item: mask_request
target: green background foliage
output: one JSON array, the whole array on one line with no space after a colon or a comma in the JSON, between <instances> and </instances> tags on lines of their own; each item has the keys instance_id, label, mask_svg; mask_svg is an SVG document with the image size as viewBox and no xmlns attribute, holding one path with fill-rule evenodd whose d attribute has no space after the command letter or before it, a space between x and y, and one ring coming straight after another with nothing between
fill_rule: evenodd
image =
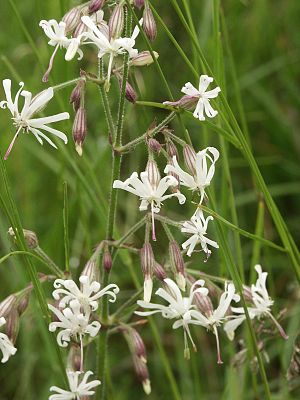
<instances>
[{"instance_id":1,"label":"green background foliage","mask_svg":"<svg viewBox=\"0 0 300 400\"><path fill-rule=\"evenodd\" d=\"M294 239L299 241L300 233L298 214L300 197L299 140L299 55L300 38L298 24L300 5L298 0L278 1L257 0L251 1L226 0L221 1L253 153L270 191L278 206ZM101 99L97 88L88 83L86 99L88 130L82 159L76 154L72 140L72 122L74 114L69 102L71 87L59 91L47 108L47 114L69 111L72 119L58 125L70 138L67 147L60 143L57 151L46 144L42 147L29 135L20 136L6 164L13 195L24 227L37 233L40 245L59 266L64 267L63 202L63 181L68 184L70 260L72 275L77 278L96 245L105 237L111 168L111 151ZM238 340L232 345L222 333L223 366L216 365L214 337L201 330L193 331L198 350L189 362L183 359L183 332L172 331L170 324L157 317L155 321L161 342L166 352L183 399L254 399L249 362L236 369L231 362L239 348ZM25 81L26 89L36 93L46 86L41 81L52 50L38 24L41 19L59 19L68 8L79 3L74 1L9 0L1 2L0 78L12 78L15 91L19 81ZM0 367L0 400L46 399L50 385L62 383L53 348L43 324L38 304L33 297L22 321L17 344L18 352L7 364ZM285 253L264 246L259 249L259 261L269 273L269 289L275 301L274 313L284 307L288 310L282 322L291 338L286 342L276 336L265 342L270 364L263 358L273 399L297 399L297 390L289 392L285 376L290 360L294 341L299 331L299 292L290 260ZM125 342L120 334L110 336L108 353L109 371L107 378L109 398L115 400L146 398L133 370L132 361ZM227 149L239 226L250 232L255 232L259 194L255 190L248 164L237 150L229 145ZM158 36L152 47L160 54L159 61L174 96L179 99L181 86L186 82L198 83L158 22ZM214 40L212 0L177 0L184 13L184 3L189 5L200 45L209 63L214 66L216 58L216 45ZM159 350L151 329L146 325L139 330L146 343L152 387L151 399L173 399ZM138 257L121 250L112 271L111 280L119 285L121 291L113 310L134 292L137 280L141 284L142 276ZM199 75L203 72L195 50L170 1L152 0L153 5L188 57ZM127 103L123 139L125 143L144 133L155 118L160 121L167 115L166 111ZM130 77L130 81L139 92L139 100L160 102L170 99L154 65L138 69ZM65 62L62 50L58 52L51 75L51 86L77 77L80 68L97 74L96 53L92 47L86 47L84 60ZM14 256L0 264L0 299L23 288L30 280L23 258ZM116 238L121 236L141 217L137 199L125 192L120 192L116 223ZM210 144L220 148L220 137L204 125L186 115L182 117L197 151ZM233 74L232 63L222 28L221 42L225 49L222 63L228 101L238 121L242 121ZM224 173L222 153L213 183L219 214L232 221L231 205L228 199L228 185ZM219 251L215 251L208 263L204 264L202 253L194 255L188 267L229 278ZM147 160L147 147L143 144L124 157L121 174L123 180L133 171L143 171ZM0 110L0 150L4 153L14 133L8 111ZM257 250L257 242L241 237L244 270L247 283L252 275L253 250ZM180 206L170 200L161 212L176 220L190 218L194 205ZM10 224L1 210L0 219L0 258L13 249L6 233ZM282 244L266 208L260 235L276 243ZM158 224L158 240L154 247L158 260L164 264L167 256L167 244L164 232ZM117 82L113 80L109 96L113 111L116 116L120 92ZM236 245L232 231L225 232L234 260L238 260ZM95 369L95 349L92 344L87 357L89 368ZM130 241L137 247L143 244L143 232L139 231ZM178 136L184 137L181 127L175 119L170 126ZM265 398L262 386L258 378L258 399ZM137 49L147 49L140 36L137 42ZM47 296L51 297L51 283L44 283ZM174 234L180 244L184 238L175 229ZM38 271L47 272L44 266L36 262ZM165 160L160 157L159 162L163 170ZM212 226L210 233L212 237L217 235ZM1 86L0 99L5 98Z\"/></svg>"}]
</instances>

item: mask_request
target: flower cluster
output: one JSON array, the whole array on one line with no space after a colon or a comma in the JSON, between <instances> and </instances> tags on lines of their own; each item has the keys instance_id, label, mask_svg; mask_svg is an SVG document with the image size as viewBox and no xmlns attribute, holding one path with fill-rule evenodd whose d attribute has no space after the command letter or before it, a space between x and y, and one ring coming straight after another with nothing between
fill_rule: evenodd
<instances>
[{"instance_id":1,"label":"flower cluster","mask_svg":"<svg viewBox=\"0 0 300 400\"><path fill-rule=\"evenodd\" d=\"M86 334L92 338L97 335L101 327L100 321L92 320L94 311L98 310L98 300L105 295L112 297L109 301L114 302L119 291L118 285L110 284L102 289L100 283L96 281L91 282L88 275L82 275L79 279L81 286L80 288L72 279L55 279L54 286L53 297L57 303L57 308L50 303L48 306L55 316L55 321L51 322L49 326L49 331L54 332L58 329L60 330L57 336L57 342L60 347L67 347L71 340L79 340L81 349L80 366L80 372L67 371L70 388L70 392L54 387L49 390L54 391L60 394L49 396L52 400L64 398L74 398L66 395L75 394L78 396L83 395L90 395L94 393L90 389L100 384L98 380L87 383L87 379L93 373L90 371L86 372L79 384L79 377L83 372L83 339ZM63 395L67 397L58 397Z\"/></svg>"}]
</instances>

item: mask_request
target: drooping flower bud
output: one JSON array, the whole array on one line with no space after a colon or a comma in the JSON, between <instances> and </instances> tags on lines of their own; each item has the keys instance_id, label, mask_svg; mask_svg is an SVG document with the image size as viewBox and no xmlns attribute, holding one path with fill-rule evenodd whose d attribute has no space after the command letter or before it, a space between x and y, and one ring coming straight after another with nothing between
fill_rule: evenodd
<instances>
[{"instance_id":1,"label":"drooping flower bud","mask_svg":"<svg viewBox=\"0 0 300 400\"><path fill-rule=\"evenodd\" d=\"M175 275L177 284L182 291L185 291L186 284L185 275L185 266L183 256L182 256L180 248L176 241L171 241L169 244L169 252L171 265Z\"/></svg>"},{"instance_id":2,"label":"drooping flower bud","mask_svg":"<svg viewBox=\"0 0 300 400\"><path fill-rule=\"evenodd\" d=\"M149 40L154 41L156 37L157 33L157 28L155 20L152 12L148 4L146 2L145 8L143 14L143 27L144 31L149 39Z\"/></svg>"},{"instance_id":3,"label":"drooping flower bud","mask_svg":"<svg viewBox=\"0 0 300 400\"><path fill-rule=\"evenodd\" d=\"M121 329L128 344L131 355L132 355L134 367L136 373L143 386L144 391L147 395L151 393L151 387L147 365L147 358L146 349L143 341L137 330L129 326L122 326L122 329Z\"/></svg>"},{"instance_id":4,"label":"drooping flower bud","mask_svg":"<svg viewBox=\"0 0 300 400\"><path fill-rule=\"evenodd\" d=\"M112 38L119 38L122 34L124 27L124 21L125 15L124 10L124 6L123 2L120 2L120 3L116 5L113 11L109 20L108 26L109 28L109 37Z\"/></svg>"},{"instance_id":5,"label":"drooping flower bud","mask_svg":"<svg viewBox=\"0 0 300 400\"><path fill-rule=\"evenodd\" d=\"M17 296L16 296L13 294L11 294L0 303L0 317L8 318L6 317L11 313L13 308L15 308L15 306L17 302Z\"/></svg>"},{"instance_id":6,"label":"drooping flower bud","mask_svg":"<svg viewBox=\"0 0 300 400\"><path fill-rule=\"evenodd\" d=\"M164 269L159 263L155 262L154 265L154 273L157 278L161 281L163 282L167 277L167 275Z\"/></svg>"},{"instance_id":7,"label":"drooping flower bud","mask_svg":"<svg viewBox=\"0 0 300 400\"><path fill-rule=\"evenodd\" d=\"M127 81L126 82L125 96L128 101L134 104L136 102L137 96L137 95L134 89L131 84ZM122 77L119 73L114 74L117 76L118 81L120 89L121 91L122 87L122 82L123 78Z\"/></svg>"},{"instance_id":8,"label":"drooping flower bud","mask_svg":"<svg viewBox=\"0 0 300 400\"><path fill-rule=\"evenodd\" d=\"M29 304L31 290L33 289L29 288L31 289L25 291L27 292L23 294L18 300L17 305L17 309L20 316L25 312Z\"/></svg>"},{"instance_id":9,"label":"drooping flower bud","mask_svg":"<svg viewBox=\"0 0 300 400\"><path fill-rule=\"evenodd\" d=\"M88 7L88 12L90 13L94 13L96 12L102 8L106 0L91 0Z\"/></svg>"},{"instance_id":10,"label":"drooping flower bud","mask_svg":"<svg viewBox=\"0 0 300 400\"><path fill-rule=\"evenodd\" d=\"M196 165L196 153L194 149L189 145L185 145L183 149L183 153L185 165L192 175L195 175L196 173L195 167Z\"/></svg>"},{"instance_id":11,"label":"drooping flower bud","mask_svg":"<svg viewBox=\"0 0 300 400\"><path fill-rule=\"evenodd\" d=\"M25 240L26 243L29 249L34 249L38 247L38 240L36 235L35 232L25 229L23 229L23 233ZM15 233L12 227L10 227L8 231L8 233L15 241L16 239Z\"/></svg>"},{"instance_id":12,"label":"drooping flower bud","mask_svg":"<svg viewBox=\"0 0 300 400\"><path fill-rule=\"evenodd\" d=\"M15 343L19 332L20 318L18 312L16 309L12 309L10 313L7 317L6 320L6 324L5 329L6 327L6 333L9 338L14 345Z\"/></svg>"},{"instance_id":13,"label":"drooping flower bud","mask_svg":"<svg viewBox=\"0 0 300 400\"><path fill-rule=\"evenodd\" d=\"M101 243L100 246L99 244L89 260L87 262L81 274L81 276L88 276L90 282L91 282L95 281L100 282L99 260L102 248Z\"/></svg>"},{"instance_id":14,"label":"drooping flower bud","mask_svg":"<svg viewBox=\"0 0 300 400\"><path fill-rule=\"evenodd\" d=\"M159 153L162 147L161 145L157 140L153 138L150 138L147 140L147 144L150 151L154 153Z\"/></svg>"},{"instance_id":15,"label":"drooping flower bud","mask_svg":"<svg viewBox=\"0 0 300 400\"><path fill-rule=\"evenodd\" d=\"M81 34L87 31L87 27L81 20L77 25L74 31L73 36L74 38L78 38Z\"/></svg>"},{"instance_id":16,"label":"drooping flower bud","mask_svg":"<svg viewBox=\"0 0 300 400\"><path fill-rule=\"evenodd\" d=\"M147 66L153 63L154 61L150 52L148 51L144 51L133 57L131 61L131 65L134 66L140 67L143 66ZM153 53L155 58L157 59L159 56L159 54L158 53L154 51Z\"/></svg>"},{"instance_id":17,"label":"drooping flower bud","mask_svg":"<svg viewBox=\"0 0 300 400\"><path fill-rule=\"evenodd\" d=\"M74 111L76 111L79 109L80 105L81 97L84 96L85 84L85 79L80 79L82 80L79 80L74 88L71 93L70 98L70 103L73 104Z\"/></svg>"},{"instance_id":18,"label":"drooping flower bud","mask_svg":"<svg viewBox=\"0 0 300 400\"><path fill-rule=\"evenodd\" d=\"M140 9L145 5L145 0L134 0L134 6Z\"/></svg>"},{"instance_id":19,"label":"drooping flower bud","mask_svg":"<svg viewBox=\"0 0 300 400\"><path fill-rule=\"evenodd\" d=\"M72 341L71 346L68 356L67 364L69 369L73 371L80 371L81 365L81 356L80 347L77 343L73 343Z\"/></svg>"},{"instance_id":20,"label":"drooping flower bud","mask_svg":"<svg viewBox=\"0 0 300 400\"><path fill-rule=\"evenodd\" d=\"M152 279L154 267L155 260L151 244L148 242L146 243L145 243L140 251L140 255L142 271L144 276L144 301L149 302L150 302L152 293L153 284Z\"/></svg>"},{"instance_id":21,"label":"drooping flower bud","mask_svg":"<svg viewBox=\"0 0 300 400\"><path fill-rule=\"evenodd\" d=\"M103 256L103 267L105 271L109 272L111 270L112 266L112 257L110 252L109 249L105 249Z\"/></svg>"},{"instance_id":22,"label":"drooping flower bud","mask_svg":"<svg viewBox=\"0 0 300 400\"><path fill-rule=\"evenodd\" d=\"M85 108L81 107L80 106L76 113L73 125L73 132L72 130L76 150L79 155L82 156L82 147L87 133L86 112Z\"/></svg>"},{"instance_id":23,"label":"drooping flower bud","mask_svg":"<svg viewBox=\"0 0 300 400\"><path fill-rule=\"evenodd\" d=\"M146 171L148 174L148 178L150 183L153 188L156 188L160 180L161 179L159 170L157 164L153 159L149 159L147 163L146 170Z\"/></svg>"},{"instance_id":24,"label":"drooping flower bud","mask_svg":"<svg viewBox=\"0 0 300 400\"><path fill-rule=\"evenodd\" d=\"M176 156L176 159L179 160L179 157L177 148L173 142L174 141L168 140L167 139L166 146L166 150L171 159L174 157L172 156Z\"/></svg>"},{"instance_id":25,"label":"drooping flower bud","mask_svg":"<svg viewBox=\"0 0 300 400\"><path fill-rule=\"evenodd\" d=\"M81 15L81 8L79 7L75 7L71 9L70 9L64 16L62 20L66 25L65 29L65 33L68 33L74 31L80 21Z\"/></svg>"}]
</instances>

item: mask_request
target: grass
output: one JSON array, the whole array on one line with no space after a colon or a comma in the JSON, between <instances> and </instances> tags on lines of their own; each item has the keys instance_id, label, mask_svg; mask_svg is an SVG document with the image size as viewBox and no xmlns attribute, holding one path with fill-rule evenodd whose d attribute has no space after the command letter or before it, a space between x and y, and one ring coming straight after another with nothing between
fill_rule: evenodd
<instances>
[{"instance_id":1,"label":"grass","mask_svg":"<svg viewBox=\"0 0 300 400\"><path fill-rule=\"evenodd\" d=\"M300 41L296 16L300 8L299 1L219 1L173 0L161 2L152 0L151 5L158 24L158 38L151 44L144 34L137 40L137 48L156 50L161 55L154 65L137 70L135 78L129 69L129 79L140 95L136 106L124 101L124 80L121 90L113 80L107 103L105 90L88 83L86 101L88 120L88 131L82 159L77 156L71 139L72 123L60 125L70 138L69 144L56 151L46 145L42 148L31 136L22 135L6 163L1 162L0 268L1 280L1 299L20 290L31 280L34 284L34 295L21 323L16 356L0 368L1 399L46 399L50 385L63 385L63 365L67 354L58 349L45 324L49 318L46 303L51 296L51 283L38 281L36 271L48 273L47 265L28 254L22 235L18 235L17 252L6 258L7 254L15 250L6 233L9 226L30 229L37 233L40 247L63 270L69 270L76 280L98 243L104 239L120 239L140 219L137 200L124 192L110 191L112 178L125 178L133 171L141 171L146 165L146 150L143 141L131 152L120 157L112 157L108 136L107 118L112 136L120 148L143 134L155 118L160 122L171 112L160 105L163 101L180 96L180 88L189 81L196 85L199 73L211 73L223 89L217 104L221 117L201 124L187 112L174 114L169 124L177 136L199 149L208 145L218 147L221 153L210 193L209 213L216 217L212 232L221 247L205 265L201 254L194 256L188 265L190 269L233 280L239 289L242 281L253 281L253 264L259 262L269 274L269 290L275 301L274 310L288 309L282 322L290 337L286 342L276 336L268 339L264 349L270 361L266 362L264 351L259 353L254 330L251 324L237 335L250 348L247 361L238 367L232 362L239 349L237 341L231 344L222 333L221 340L224 365L216 365L214 337L198 330L193 332L198 349L189 362L183 359L182 332L172 331L169 322L155 317L139 330L146 344L152 388L151 399L297 399L300 388L290 391L285 378L300 325L298 296L299 254L295 243L299 243L300 231L297 216L299 200L299 95L296 84ZM69 1L11 0L2 5L1 62L1 77L14 79L15 88L21 78L29 91L38 92L43 86L41 81L51 50L38 24L41 19L61 18L61 12L76 3ZM107 330L99 338L100 357L95 358L96 345L92 345L87 358L88 367L95 371L97 363L103 386L96 396L116 400L145 398L136 377L126 343L118 333L106 337ZM118 300L109 310L111 315L140 288L142 280L139 258L135 253L120 249L114 253L114 266L109 276L102 273L103 282L115 282L122 288ZM62 52L56 57L50 84L54 85L77 78L79 66L90 73L97 73L97 61L91 48L86 48L84 61L65 63ZM68 111L74 116L68 101L71 86L60 89L49 107L49 113ZM173 201L161 213L178 221L191 215L195 206L189 202L181 209ZM5 151L14 132L8 114L1 110L1 154ZM158 233L155 254L162 263L166 262L166 235L158 223ZM127 240L139 249L143 243L143 229L139 227ZM178 229L170 227L174 236L181 244L182 237ZM253 353L259 358L256 368L250 363ZM134 25L141 15L136 11L131 17ZM103 304L103 319L107 321L107 304ZM165 161L161 156L158 162L163 169ZM102 373L106 365L106 378Z\"/></svg>"}]
</instances>

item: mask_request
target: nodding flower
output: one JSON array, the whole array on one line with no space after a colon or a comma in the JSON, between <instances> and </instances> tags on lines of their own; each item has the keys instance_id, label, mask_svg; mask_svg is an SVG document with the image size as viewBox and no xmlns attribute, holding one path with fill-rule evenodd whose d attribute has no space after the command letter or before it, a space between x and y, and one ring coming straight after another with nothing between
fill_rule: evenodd
<instances>
[{"instance_id":1,"label":"nodding flower","mask_svg":"<svg viewBox=\"0 0 300 400\"><path fill-rule=\"evenodd\" d=\"M166 194L165 193L169 188L178 186L178 181L172 176L166 176L161 179L158 169L155 169L155 174L152 174L150 169L148 167L146 171L140 172L140 179L137 172L133 172L129 178L123 182L119 180L114 181L113 188L125 190L137 196L141 199L139 210L142 211L146 211L150 205L150 207L152 218L152 236L153 240L156 240L155 230L154 215L155 213L159 213L164 200L174 197L177 197L180 204L184 203L186 199L185 196L178 191L176 193Z\"/></svg>"},{"instance_id":2,"label":"nodding flower","mask_svg":"<svg viewBox=\"0 0 300 400\"><path fill-rule=\"evenodd\" d=\"M205 115L210 118L215 117L218 113L218 111L214 110L211 105L210 102L211 99L216 98L221 90L219 86L207 92L208 85L213 82L213 78L206 75L201 75L200 77L198 90L189 82L185 84L181 91L181 92L185 94L181 99L175 102L166 101L164 104L174 106L180 106L184 107L188 104L189 109L192 102L197 105L194 111L193 116L201 121L205 121Z\"/></svg>"},{"instance_id":3,"label":"nodding flower","mask_svg":"<svg viewBox=\"0 0 300 400\"><path fill-rule=\"evenodd\" d=\"M191 256L197 244L200 243L202 250L206 255L206 262L211 254L211 250L208 249L208 245L215 248L219 248L218 243L206 237L207 232L208 222L214 218L211 216L209 216L205 219L203 212L198 208L194 215L192 216L190 221L186 221L182 223L181 232L186 233L191 235L188 240L187 240L182 244L182 248L187 250L187 256Z\"/></svg>"},{"instance_id":4,"label":"nodding flower","mask_svg":"<svg viewBox=\"0 0 300 400\"><path fill-rule=\"evenodd\" d=\"M20 87L13 102L11 91L11 79L3 79L3 85L6 97L6 100L0 102L0 108L4 109L8 108L12 115L13 124L17 129L15 134L4 157L5 161L7 159L13 147L16 140L21 132L27 133L31 132L42 146L43 144L43 139L56 149L57 147L49 137L45 135L42 131L48 132L63 140L66 145L68 140L66 135L60 131L49 126L48 125L52 123L69 119L69 113L65 112L46 117L37 118L33 118L35 114L45 107L49 101L53 98L54 94L53 88L49 88L32 97L32 93L23 89L24 87L24 83L20 81ZM24 99L24 101L22 109L19 108L19 99L21 95Z\"/></svg>"},{"instance_id":5,"label":"nodding flower","mask_svg":"<svg viewBox=\"0 0 300 400\"><path fill-rule=\"evenodd\" d=\"M269 317L275 325L278 330L280 334L284 339L289 339L284 330L278 322L271 313L271 309L274 303L274 302L270 297L267 290L266 285L266 281L268 273L262 271L261 265L255 265L255 269L258 275L256 283L251 285L251 288L244 288L247 292L247 299L251 304L251 306L247 307L250 319ZM235 331L246 319L244 308L240 307L232 307L231 312L232 310L233 314L224 326L224 329L230 339L233 340L235 333Z\"/></svg>"},{"instance_id":6,"label":"nodding flower","mask_svg":"<svg viewBox=\"0 0 300 400\"><path fill-rule=\"evenodd\" d=\"M192 344L194 351L196 351L196 346L193 340L190 332L189 325L194 324L199 325L198 321L192 317L192 312L194 312L196 307L194 303L194 297L198 292L205 296L208 294L208 290L204 286L204 280L198 280L192 285L188 297L183 296L177 284L173 280L166 278L164 280L165 288L159 288L155 294L159 296L170 304L164 305L142 301L136 301L139 306L151 311L136 311L135 314L142 316L147 316L159 313L166 319L176 319L172 327L176 329L182 326L184 331L184 356L189 359L190 355L188 341L188 337Z\"/></svg>"}]
</instances>

